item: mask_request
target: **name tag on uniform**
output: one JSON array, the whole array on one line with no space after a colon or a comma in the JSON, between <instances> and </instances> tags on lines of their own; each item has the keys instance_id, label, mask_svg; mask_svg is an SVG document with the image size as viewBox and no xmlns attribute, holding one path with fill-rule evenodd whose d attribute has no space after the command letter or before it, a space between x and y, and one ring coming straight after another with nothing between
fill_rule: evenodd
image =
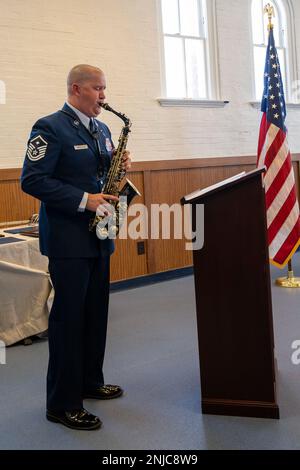
<instances>
[{"instance_id":1,"label":"name tag on uniform","mask_svg":"<svg viewBox=\"0 0 300 470\"><path fill-rule=\"evenodd\" d=\"M74 149L77 150L81 150L88 149L88 145L87 144L84 144L80 145L74 145Z\"/></svg>"}]
</instances>

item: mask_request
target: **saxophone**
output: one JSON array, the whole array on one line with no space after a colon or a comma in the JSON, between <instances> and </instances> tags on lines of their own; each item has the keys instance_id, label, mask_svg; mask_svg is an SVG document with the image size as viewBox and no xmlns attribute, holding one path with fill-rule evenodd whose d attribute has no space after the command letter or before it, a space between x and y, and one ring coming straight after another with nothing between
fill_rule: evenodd
<instances>
[{"instance_id":1,"label":"saxophone","mask_svg":"<svg viewBox=\"0 0 300 470\"><path fill-rule=\"evenodd\" d=\"M109 171L104 185L102 189L103 193L120 197L121 201L110 201L110 204L113 208L113 214L109 217L97 215L91 220L89 229L92 231L96 228L96 234L99 239L114 238L118 235L123 216L132 200L136 196L141 194L130 180L126 179L124 186L120 190L120 184L126 173L122 166L122 157L127 145L128 137L132 123L128 117L121 113L114 110L106 103L102 103L101 105L104 109L113 113L123 120L124 124L118 142L118 147L112 159Z\"/></svg>"}]
</instances>

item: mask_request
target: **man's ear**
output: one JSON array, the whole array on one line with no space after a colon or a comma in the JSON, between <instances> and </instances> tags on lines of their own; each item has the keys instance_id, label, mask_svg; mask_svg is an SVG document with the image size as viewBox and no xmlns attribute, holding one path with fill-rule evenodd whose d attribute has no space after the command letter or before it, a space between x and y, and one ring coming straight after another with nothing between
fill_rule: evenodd
<instances>
[{"instance_id":1,"label":"man's ear","mask_svg":"<svg viewBox=\"0 0 300 470\"><path fill-rule=\"evenodd\" d=\"M72 86L72 94L76 96L79 96L80 94L80 85L75 83L73 83Z\"/></svg>"}]
</instances>

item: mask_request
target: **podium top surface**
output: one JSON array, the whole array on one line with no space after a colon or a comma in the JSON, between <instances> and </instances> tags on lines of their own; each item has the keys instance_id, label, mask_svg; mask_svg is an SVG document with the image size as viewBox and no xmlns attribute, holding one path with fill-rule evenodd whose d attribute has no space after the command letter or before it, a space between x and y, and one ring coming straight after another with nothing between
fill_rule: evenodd
<instances>
[{"instance_id":1,"label":"podium top surface","mask_svg":"<svg viewBox=\"0 0 300 470\"><path fill-rule=\"evenodd\" d=\"M199 201L203 198L209 196L225 189L229 188L246 181L247 180L256 177L264 172L265 172L265 166L258 168L247 173L245 171L217 183L208 187L195 191L185 196L181 200L181 205L188 204L194 202Z\"/></svg>"}]
</instances>

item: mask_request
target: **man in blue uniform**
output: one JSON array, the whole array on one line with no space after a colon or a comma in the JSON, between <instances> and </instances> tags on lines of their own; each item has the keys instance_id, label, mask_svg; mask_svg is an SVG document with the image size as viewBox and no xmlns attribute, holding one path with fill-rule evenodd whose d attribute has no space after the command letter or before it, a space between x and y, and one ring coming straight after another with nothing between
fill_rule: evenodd
<instances>
[{"instance_id":1,"label":"man in blue uniform","mask_svg":"<svg viewBox=\"0 0 300 470\"><path fill-rule=\"evenodd\" d=\"M109 212L108 201L118 199L101 191L113 152L111 133L105 124L95 119L101 111L101 104L105 99L106 82L104 74L100 69L87 65L77 65L68 74L68 100L60 111L38 120L33 126L29 141L21 179L22 190L41 201L39 228L41 253L49 257L49 270L55 293L54 300L49 319L49 362L47 378L47 419L75 429L96 430L102 425L100 419L83 408L83 398L108 399L120 397L124 391L117 385L105 385L102 371L106 338L109 291L109 260L114 247L111 240L99 240L94 232L89 231L89 221L98 213L106 216ZM125 170L130 167L129 151L122 156Z\"/></svg>"}]
</instances>

